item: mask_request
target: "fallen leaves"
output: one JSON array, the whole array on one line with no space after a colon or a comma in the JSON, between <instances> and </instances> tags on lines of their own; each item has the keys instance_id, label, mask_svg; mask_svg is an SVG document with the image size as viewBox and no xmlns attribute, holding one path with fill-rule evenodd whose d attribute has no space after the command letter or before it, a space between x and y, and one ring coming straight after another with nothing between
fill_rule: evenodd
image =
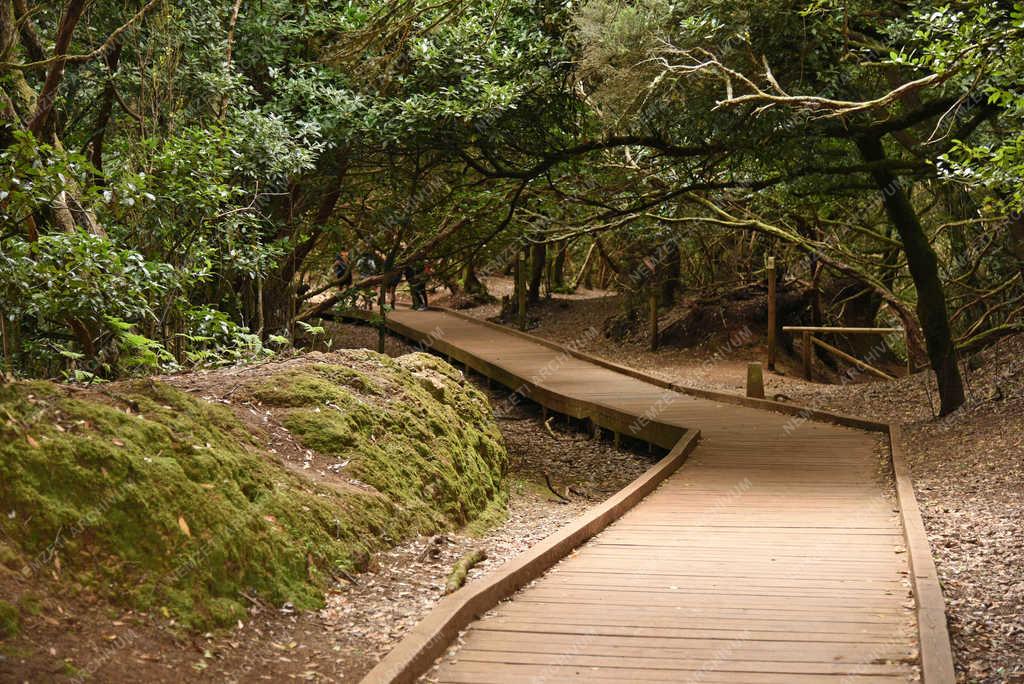
<instances>
[{"instance_id":1,"label":"fallen leaves","mask_svg":"<svg viewBox=\"0 0 1024 684\"><path fill-rule=\"evenodd\" d=\"M188 537L192 537L191 532L188 524L184 517L185 516L178 516L178 525L183 534L184 534Z\"/></svg>"}]
</instances>

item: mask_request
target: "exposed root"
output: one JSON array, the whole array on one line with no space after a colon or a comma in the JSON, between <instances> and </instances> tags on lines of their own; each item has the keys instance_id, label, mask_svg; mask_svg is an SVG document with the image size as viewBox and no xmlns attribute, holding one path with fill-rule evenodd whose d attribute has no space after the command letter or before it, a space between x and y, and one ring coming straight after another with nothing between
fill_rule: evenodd
<instances>
[{"instance_id":1,"label":"exposed root","mask_svg":"<svg viewBox=\"0 0 1024 684\"><path fill-rule=\"evenodd\" d=\"M451 573L448 578L445 589L445 594L450 594L456 591L464 585L467 577L468 571L488 558L485 550L481 549L476 549L464 555L455 565Z\"/></svg>"}]
</instances>

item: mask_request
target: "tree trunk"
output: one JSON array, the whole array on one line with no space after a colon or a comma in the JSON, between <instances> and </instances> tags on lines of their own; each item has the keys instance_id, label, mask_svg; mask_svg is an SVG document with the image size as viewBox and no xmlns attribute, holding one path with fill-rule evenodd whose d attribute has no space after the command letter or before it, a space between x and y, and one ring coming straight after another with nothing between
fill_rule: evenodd
<instances>
[{"instance_id":1,"label":"tree trunk","mask_svg":"<svg viewBox=\"0 0 1024 684\"><path fill-rule=\"evenodd\" d=\"M103 156L105 136L112 114L115 97L114 75L118 67L122 47L122 43L116 43L111 51L106 55L104 59L108 72L108 79L104 87L96 122L90 142L90 161L99 173L94 180L98 186L104 183L103 172Z\"/></svg>"},{"instance_id":2,"label":"tree trunk","mask_svg":"<svg viewBox=\"0 0 1024 684\"><path fill-rule=\"evenodd\" d=\"M1011 222L1009 226L1009 250L1016 260L1018 268L1024 282L1024 214L1017 214L1011 217Z\"/></svg>"},{"instance_id":3,"label":"tree trunk","mask_svg":"<svg viewBox=\"0 0 1024 684\"><path fill-rule=\"evenodd\" d=\"M76 27L82 15L86 4L86 0L70 0L64 10L55 41L54 56L58 58L50 67L37 101L36 109L28 123L28 129L39 139L45 138L44 132L46 131L60 85L65 73L65 62L63 58L66 54Z\"/></svg>"},{"instance_id":4,"label":"tree trunk","mask_svg":"<svg viewBox=\"0 0 1024 684\"><path fill-rule=\"evenodd\" d=\"M35 29L26 0L14 0L13 4L18 23L22 44L25 48L28 56L31 61L43 61L45 58L45 51Z\"/></svg>"},{"instance_id":5,"label":"tree trunk","mask_svg":"<svg viewBox=\"0 0 1024 684\"><path fill-rule=\"evenodd\" d=\"M475 264L473 261L468 261L464 267L462 281L461 285L464 292L469 295L487 294L486 288L476 273Z\"/></svg>"},{"instance_id":6,"label":"tree trunk","mask_svg":"<svg viewBox=\"0 0 1024 684\"><path fill-rule=\"evenodd\" d=\"M673 307L680 287L681 267L681 256L677 241L671 241L665 249L660 265L660 306L665 307Z\"/></svg>"},{"instance_id":7,"label":"tree trunk","mask_svg":"<svg viewBox=\"0 0 1024 684\"><path fill-rule=\"evenodd\" d=\"M555 257L553 267L553 283L555 288L559 290L563 289L565 285L565 269L568 251L568 240L562 240L558 245L558 250Z\"/></svg>"},{"instance_id":8,"label":"tree trunk","mask_svg":"<svg viewBox=\"0 0 1024 684\"><path fill-rule=\"evenodd\" d=\"M948 315L945 295L940 276L937 256L932 248L904 186L890 171L879 166L871 173L882 195L887 215L900 236L918 296L917 311L924 335L930 363L936 375L941 404L940 415L949 415L965 402L963 383L957 361L957 355ZM879 138L862 138L857 143L863 158L867 163L885 161L885 151Z\"/></svg>"},{"instance_id":9,"label":"tree trunk","mask_svg":"<svg viewBox=\"0 0 1024 684\"><path fill-rule=\"evenodd\" d=\"M579 272L572 283L571 288L574 291L578 289L582 283L588 289L592 289L593 280L592 277L593 268L592 270L593 256L597 247L596 243L592 243L588 250L585 258Z\"/></svg>"},{"instance_id":10,"label":"tree trunk","mask_svg":"<svg viewBox=\"0 0 1024 684\"><path fill-rule=\"evenodd\" d=\"M14 48L17 42L16 24L14 10L12 3L8 0L2 0L0 3L0 60L9 61L14 52Z\"/></svg>"},{"instance_id":11,"label":"tree trunk","mask_svg":"<svg viewBox=\"0 0 1024 684\"><path fill-rule=\"evenodd\" d=\"M530 271L528 289L528 302L534 305L540 301L541 286L545 272L546 260L546 243L542 242L536 242L531 244L530 255Z\"/></svg>"}]
</instances>

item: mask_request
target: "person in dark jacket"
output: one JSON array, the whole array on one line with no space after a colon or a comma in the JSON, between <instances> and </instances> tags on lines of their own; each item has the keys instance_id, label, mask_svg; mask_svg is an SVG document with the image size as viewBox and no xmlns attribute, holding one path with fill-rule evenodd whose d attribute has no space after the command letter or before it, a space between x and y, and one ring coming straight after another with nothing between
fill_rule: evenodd
<instances>
[{"instance_id":1,"label":"person in dark jacket","mask_svg":"<svg viewBox=\"0 0 1024 684\"><path fill-rule=\"evenodd\" d=\"M352 270L347 250L342 250L337 254L333 263L333 270L334 276L340 288L344 288L350 286L353 281Z\"/></svg>"},{"instance_id":2,"label":"person in dark jacket","mask_svg":"<svg viewBox=\"0 0 1024 684\"><path fill-rule=\"evenodd\" d=\"M423 261L414 261L405 267L404 273L405 277L409 284L412 306L414 310L420 311L428 309L427 294L427 283L429 279L429 267Z\"/></svg>"}]
</instances>

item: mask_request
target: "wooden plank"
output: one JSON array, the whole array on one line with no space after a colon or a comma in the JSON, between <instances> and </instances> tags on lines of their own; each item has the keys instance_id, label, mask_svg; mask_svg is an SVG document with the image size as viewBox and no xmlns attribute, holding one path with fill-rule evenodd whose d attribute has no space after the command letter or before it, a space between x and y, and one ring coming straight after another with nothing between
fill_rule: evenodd
<instances>
[{"instance_id":1,"label":"wooden plank","mask_svg":"<svg viewBox=\"0 0 1024 684\"><path fill-rule=\"evenodd\" d=\"M561 666L672 670L681 673L714 672L763 673L769 666L773 672L786 674L861 675L908 675L911 669L904 664L894 663L854 663L774 661L770 666L760 660L728 659L716 657L714 653L709 653L703 658L679 656L622 655L565 653L526 653L514 650L480 650L466 647L458 655L458 662L554 665Z\"/></svg>"},{"instance_id":2,"label":"wooden plank","mask_svg":"<svg viewBox=\"0 0 1024 684\"><path fill-rule=\"evenodd\" d=\"M550 632L539 634L510 633L473 629L464 636L465 648L502 651L518 648L530 653L575 653L590 651L604 654L658 657L700 656L720 650L721 640L701 638L685 639L620 637L616 636L560 634ZM809 662L854 663L888 661L909 661L917 652L911 640L898 644L862 644L850 642L811 643L805 642L758 642L744 641L720 656L725 660L757 658L766 663L777 662Z\"/></svg>"},{"instance_id":3,"label":"wooden plank","mask_svg":"<svg viewBox=\"0 0 1024 684\"><path fill-rule=\"evenodd\" d=\"M812 380L813 369L812 366L812 335L805 330L802 335L802 356L803 378L808 381Z\"/></svg>"},{"instance_id":4,"label":"wooden plank","mask_svg":"<svg viewBox=\"0 0 1024 684\"><path fill-rule=\"evenodd\" d=\"M741 625L720 629L675 627L574 624L545 625L534 621L517 621L505 619L485 619L473 624L473 630L496 631L534 635L550 633L584 635L597 635L634 638L709 639L769 644L788 643L852 643L887 646L896 643L914 644L915 640L912 635L876 634L859 634L855 635L825 632L817 630L759 631L746 629Z\"/></svg>"},{"instance_id":5,"label":"wooden plank","mask_svg":"<svg viewBox=\"0 0 1024 684\"><path fill-rule=\"evenodd\" d=\"M476 663L466 662L450 669L443 669L439 675L439 682L510 684L560 682L566 681L611 682L621 684L625 682L656 681L677 682L691 680L710 684L742 682L750 684L841 684L889 684L908 681L903 675L877 675L839 674L833 675L768 672L759 673L698 670L691 671L690 676L681 677L678 671L647 668L583 667L567 665L535 665L496 663Z\"/></svg>"}]
</instances>

